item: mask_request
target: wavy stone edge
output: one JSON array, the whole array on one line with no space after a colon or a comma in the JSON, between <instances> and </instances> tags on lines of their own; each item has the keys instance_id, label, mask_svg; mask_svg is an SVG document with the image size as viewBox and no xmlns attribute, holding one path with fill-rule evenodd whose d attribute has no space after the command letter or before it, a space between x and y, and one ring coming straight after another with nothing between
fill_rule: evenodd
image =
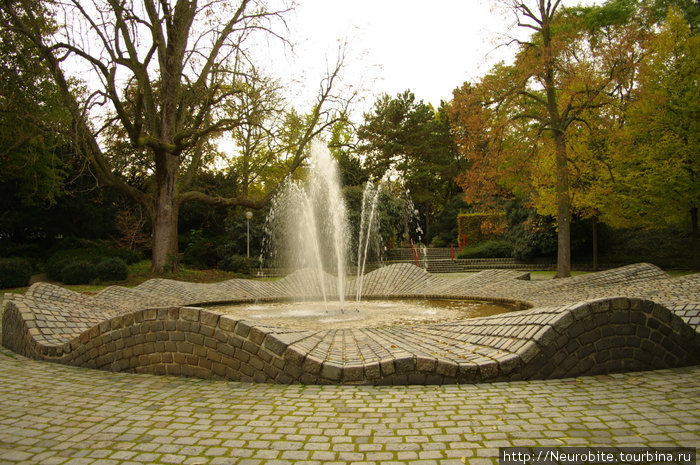
<instances>
[{"instance_id":1,"label":"wavy stone edge","mask_svg":"<svg viewBox=\"0 0 700 465\"><path fill-rule=\"evenodd\" d=\"M648 298L606 297L567 304L537 306L529 310L448 323L405 327L312 331L299 331L236 320L202 308L174 305L129 310L132 304L111 307L108 300L88 297L43 285L29 290L28 295L4 299L3 345L31 358L97 369L261 382L321 384L435 384L566 377L673 367L700 363L700 345L697 331L689 324L696 317L683 317ZM368 280L385 289L399 289L412 298L442 295L417 293L450 287L472 293L479 291L505 301L493 291L494 275L488 274L490 283L471 277L478 284L469 289L468 283L445 282L402 265L385 268ZM583 281L603 293L619 274L627 287L637 274L647 278L638 281L655 293L673 283L690 290L690 294L676 293L674 299L695 300L694 280L670 280L641 265L632 274L629 269L593 275ZM217 293L218 285L194 285L158 279L132 291L144 297L144 289L188 287L190 293L181 299L193 301L202 298L201 290ZM501 288L510 288L514 297L528 297L511 275L501 281ZM303 282L303 275L275 282L279 295L290 297L289 283ZM236 279L228 284L229 290L239 287L263 289L266 284ZM527 283L542 295L558 295L537 283ZM560 290L567 279L550 286ZM273 292L264 293L269 298L274 298Z\"/></svg>"}]
</instances>

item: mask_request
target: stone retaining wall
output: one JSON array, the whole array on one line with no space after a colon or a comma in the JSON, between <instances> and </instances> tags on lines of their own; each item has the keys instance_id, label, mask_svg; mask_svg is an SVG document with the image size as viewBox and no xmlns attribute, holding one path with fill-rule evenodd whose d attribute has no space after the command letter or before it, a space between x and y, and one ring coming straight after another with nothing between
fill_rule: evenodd
<instances>
[{"instance_id":1,"label":"stone retaining wall","mask_svg":"<svg viewBox=\"0 0 700 465\"><path fill-rule=\"evenodd\" d=\"M3 317L3 345L30 357L67 364L106 370L263 382L321 384L424 384L461 383L511 379L552 378L680 366L700 363L696 334L682 319L661 305L640 299L612 298L559 307L545 307L465 321L408 328L398 327L361 330L292 331L240 321L199 308L185 307L150 308L112 317L86 329L78 336L61 344L41 344L33 335L38 331L28 325L31 310L11 301L7 303Z\"/></svg>"}]
</instances>

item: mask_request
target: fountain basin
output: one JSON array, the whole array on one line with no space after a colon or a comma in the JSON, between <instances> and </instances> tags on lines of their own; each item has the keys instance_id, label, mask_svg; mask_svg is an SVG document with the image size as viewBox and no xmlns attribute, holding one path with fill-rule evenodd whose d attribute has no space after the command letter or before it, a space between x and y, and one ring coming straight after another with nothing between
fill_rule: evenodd
<instances>
[{"instance_id":1,"label":"fountain basin","mask_svg":"<svg viewBox=\"0 0 700 465\"><path fill-rule=\"evenodd\" d=\"M447 299L373 299L358 302L346 300L342 308L338 301L325 302L320 300L308 301L291 301L264 303L243 303L208 306L208 310L234 318L287 328L306 330L310 328L319 329L354 329L392 326L397 327L453 322L473 318L489 316L524 309L522 305L499 302Z\"/></svg>"},{"instance_id":2,"label":"fountain basin","mask_svg":"<svg viewBox=\"0 0 700 465\"><path fill-rule=\"evenodd\" d=\"M700 274L673 279L652 265L642 264L560 280L531 282L522 279L522 273L504 270L483 271L458 280L436 277L410 264L387 266L366 275L365 282L368 297L426 299L449 296L459 300L477 296L496 301L507 299L530 303L532 309L439 323L365 328L290 328L193 307L217 302L296 299L322 294L310 291L306 274L298 272L275 282L233 280L215 284L198 284L156 279L133 288L111 287L91 297L48 284L36 283L24 295L6 294L3 305L2 345L34 359L105 370L262 382L320 384L411 384L470 383L500 380L557 378L700 364Z\"/></svg>"}]
</instances>

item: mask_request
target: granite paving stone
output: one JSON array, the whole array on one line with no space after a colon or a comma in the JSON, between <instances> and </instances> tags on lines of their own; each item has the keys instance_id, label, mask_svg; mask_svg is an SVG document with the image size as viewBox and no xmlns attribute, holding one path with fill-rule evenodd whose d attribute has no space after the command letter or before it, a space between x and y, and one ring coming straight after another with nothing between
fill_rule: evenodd
<instances>
[{"instance_id":1,"label":"granite paving stone","mask_svg":"<svg viewBox=\"0 0 700 465\"><path fill-rule=\"evenodd\" d=\"M457 281L436 277L410 264L386 266L366 275L363 287L370 297L406 298L432 296L502 300L532 308L516 312L448 323L359 330L293 330L223 317L197 305L209 302L268 300L309 294L310 269L273 282L235 280L214 284L183 283L164 279L151 280L133 289L112 286L93 297L43 283L34 284L24 296L7 294L3 300L0 357L0 464L121 464L154 463L199 464L288 463L496 463L499 446L617 445L697 447L700 443L700 274L672 278L653 265L641 264L560 280L530 282L520 271L488 269ZM354 293L354 281L348 282L348 294Z\"/></svg>"},{"instance_id":2,"label":"granite paving stone","mask_svg":"<svg viewBox=\"0 0 700 465\"><path fill-rule=\"evenodd\" d=\"M307 386L192 379L144 374L114 373L30 360L5 348L0 352L0 464L135 464L354 463L434 463L443 465L461 463L496 464L499 446L626 446L700 446L700 366L574 378L434 386ZM216 420L198 425L181 421L194 415L216 415ZM386 414L365 412L368 406L391 406Z\"/></svg>"}]
</instances>

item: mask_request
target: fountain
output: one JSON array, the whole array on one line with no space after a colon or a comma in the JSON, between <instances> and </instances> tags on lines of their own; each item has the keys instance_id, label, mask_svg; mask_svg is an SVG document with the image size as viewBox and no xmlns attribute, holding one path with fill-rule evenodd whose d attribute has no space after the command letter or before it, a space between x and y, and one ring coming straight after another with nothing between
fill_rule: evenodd
<instances>
[{"instance_id":1,"label":"fountain","mask_svg":"<svg viewBox=\"0 0 700 465\"><path fill-rule=\"evenodd\" d=\"M305 274L303 279L308 293L302 297L302 302L250 303L216 306L216 311L238 317L270 322L288 327L333 327L338 328L427 323L481 316L513 310L511 306L460 300L442 302L434 300L414 301L363 301L363 295L367 263L372 247L376 248L382 242L378 235L379 201L382 190L388 184L388 174L376 182L368 181L363 190L357 228L356 240L352 241L345 202L340 186L337 165L327 147L316 141L312 144L308 175L305 181L288 179L279 194L274 198L266 226L268 256L280 261L284 266ZM346 265L350 256L356 256L356 275L354 281L347 279ZM425 247L415 247L415 262L427 263ZM408 215L405 225L418 215L409 199L405 209ZM348 295L354 295L354 302L345 304ZM356 251L351 254L350 241L356 245ZM422 233L418 225L415 232L421 237ZM318 302L303 299L320 298ZM419 259L419 249L423 256Z\"/></svg>"},{"instance_id":2,"label":"fountain","mask_svg":"<svg viewBox=\"0 0 700 465\"><path fill-rule=\"evenodd\" d=\"M341 312L345 311L346 279L350 237L345 203L341 190L336 163L327 148L316 140L311 147L309 178L304 182L288 180L280 193L273 201L267 227L271 248L270 255L279 259L288 266L296 270L308 268L315 270L317 284L321 291L326 310L330 297L327 292L328 271L335 275L335 289ZM363 194L357 243L357 280L355 298L359 303L362 292L362 283L373 234L377 226L377 205L383 179L376 186L371 182L367 182Z\"/></svg>"},{"instance_id":3,"label":"fountain","mask_svg":"<svg viewBox=\"0 0 700 465\"><path fill-rule=\"evenodd\" d=\"M344 306L348 233L345 205L338 179L337 167L328 150L319 141L313 141L311 149L310 169L308 180L303 184L297 181L287 180L283 189L273 200L266 228L272 246L269 252L271 256L296 269L310 268L316 271L315 275L326 306L329 299L326 289L326 269L333 269L336 275L336 290L341 310Z\"/></svg>"},{"instance_id":4,"label":"fountain","mask_svg":"<svg viewBox=\"0 0 700 465\"><path fill-rule=\"evenodd\" d=\"M107 370L284 383L327 384L437 384L569 377L700 364L699 333L700 274L674 279L652 265L642 264L567 279L529 282L529 273L513 270L486 270L456 279L432 275L411 263L395 263L364 274L380 202L378 198L382 183L366 186L358 236L358 278L346 280L349 235L346 214L334 163L324 146L314 144L308 184L289 183L276 201L269 220L274 232L282 236L286 258L303 268L275 282L234 279L216 284L188 283L156 278L132 288L111 286L94 295L84 295L47 283L36 283L23 295L6 293L2 309L2 345L30 358ZM476 297L506 305L490 309L472 300ZM355 295L352 311L344 307L346 295ZM525 307L533 307L521 312L510 311Z\"/></svg>"},{"instance_id":5,"label":"fountain","mask_svg":"<svg viewBox=\"0 0 700 465\"><path fill-rule=\"evenodd\" d=\"M372 237L372 233L376 228L377 217L376 213L379 196L384 178L376 186L372 183L368 181L363 192L362 203L360 218L360 225L358 233L357 262L356 301L361 302L363 280L370 244Z\"/></svg>"}]
</instances>

